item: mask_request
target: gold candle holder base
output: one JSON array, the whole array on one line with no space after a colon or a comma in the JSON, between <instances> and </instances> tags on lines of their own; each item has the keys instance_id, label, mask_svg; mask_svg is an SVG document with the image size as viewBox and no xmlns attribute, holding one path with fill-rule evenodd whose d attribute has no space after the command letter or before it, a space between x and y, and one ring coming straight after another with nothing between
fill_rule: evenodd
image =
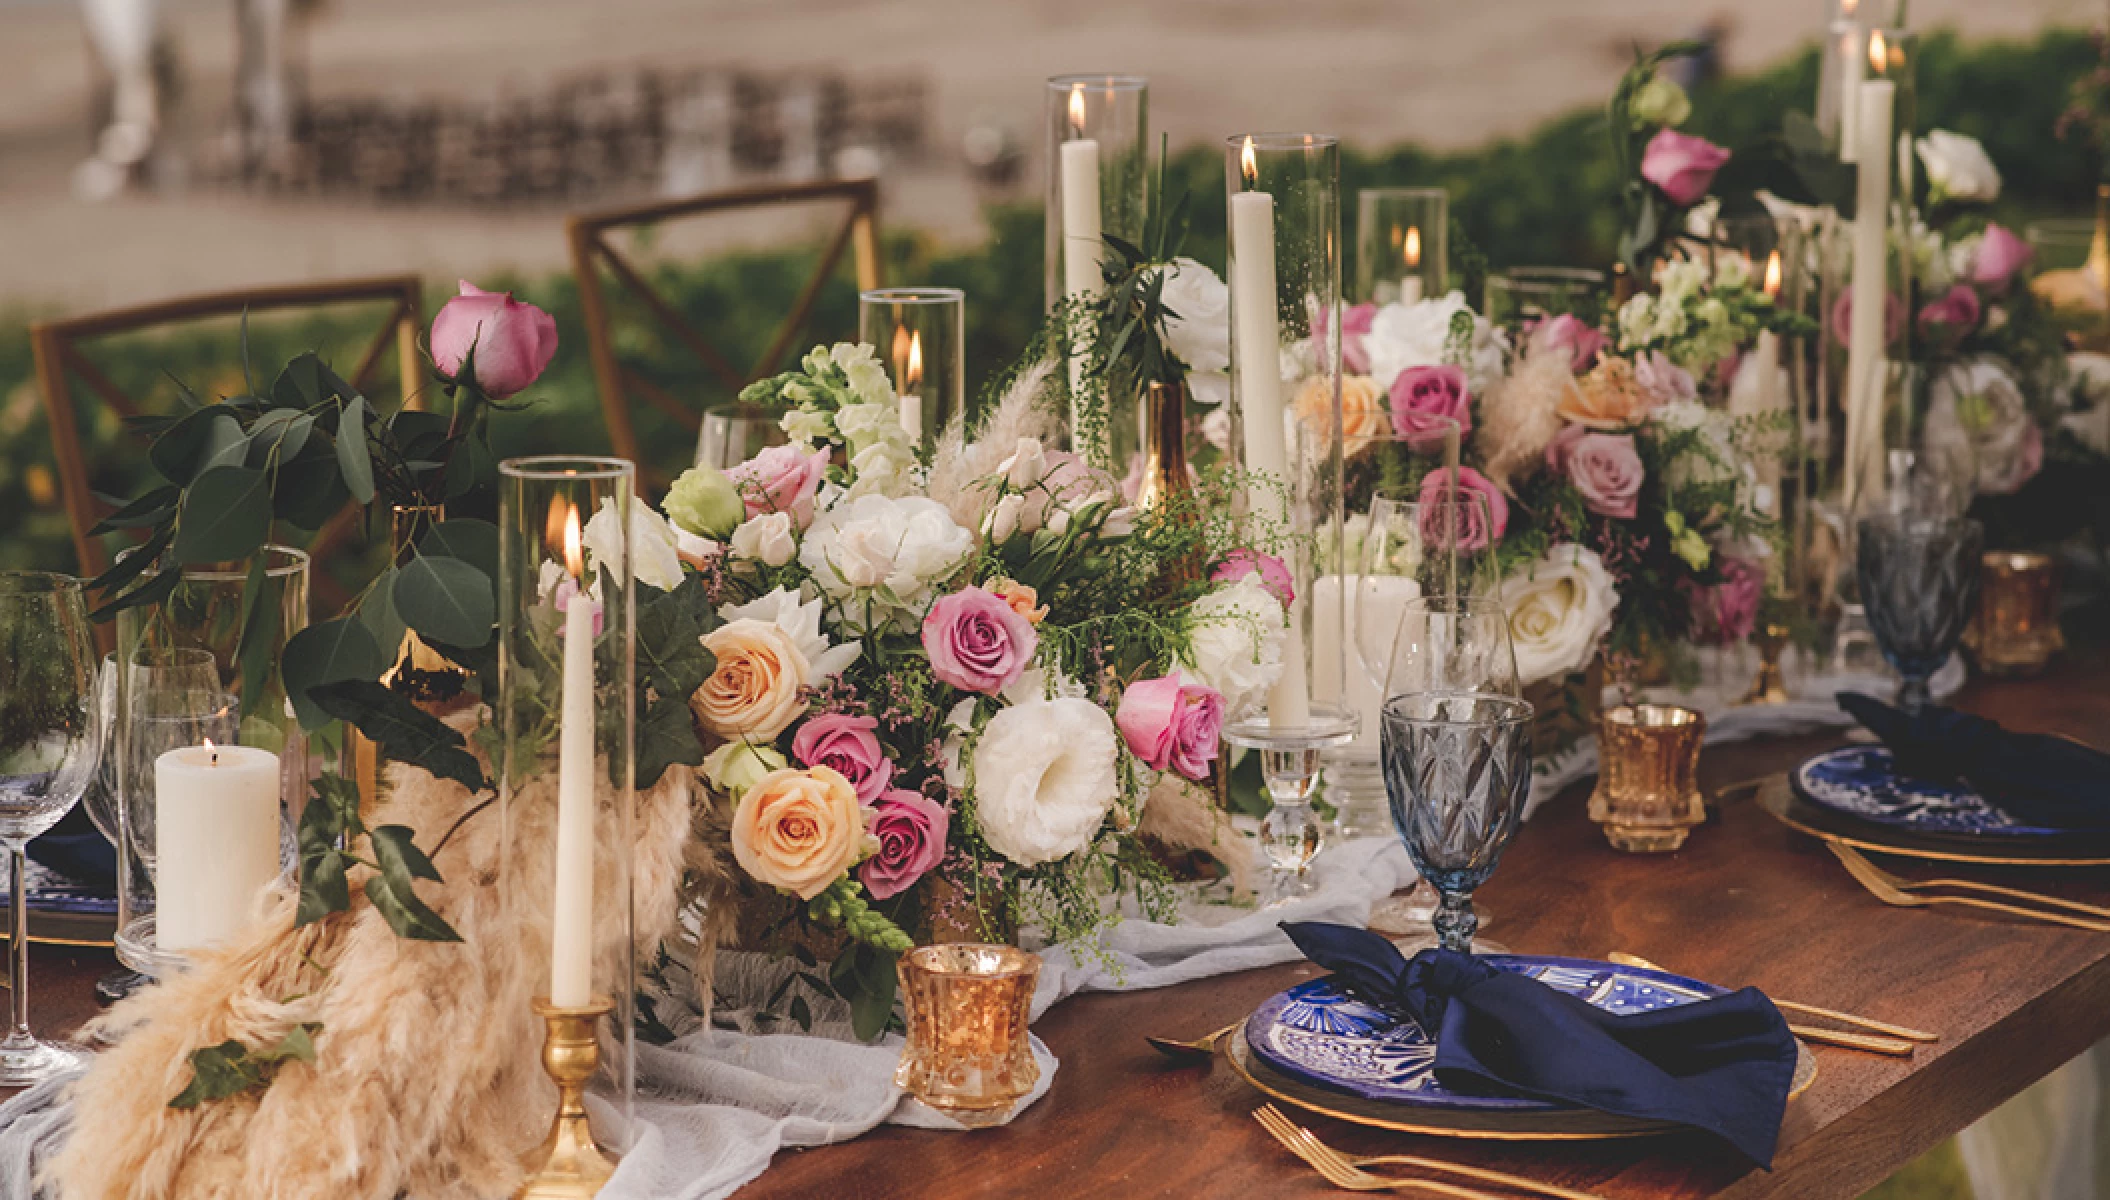
<instances>
[{"instance_id":1,"label":"gold candle holder base","mask_svg":"<svg viewBox=\"0 0 2110 1200\"><path fill-rule=\"evenodd\" d=\"M547 1138L523 1159L527 1175L514 1200L583 1200L597 1195L615 1171L615 1158L595 1144L583 1100L585 1086L598 1068L599 1050L596 1032L599 1021L613 1010L613 999L597 996L588 1006L564 1007L552 1005L547 997L538 997L532 1005L548 1026L541 1060L559 1092L559 1107Z\"/></svg>"},{"instance_id":2,"label":"gold candle holder base","mask_svg":"<svg viewBox=\"0 0 2110 1200\"><path fill-rule=\"evenodd\" d=\"M1775 621L1760 624L1752 640L1761 655L1759 672L1751 687L1738 703L1745 705L1779 705L1788 703L1790 699L1781 664L1782 654L1787 643L1790 631L1787 625Z\"/></svg>"}]
</instances>

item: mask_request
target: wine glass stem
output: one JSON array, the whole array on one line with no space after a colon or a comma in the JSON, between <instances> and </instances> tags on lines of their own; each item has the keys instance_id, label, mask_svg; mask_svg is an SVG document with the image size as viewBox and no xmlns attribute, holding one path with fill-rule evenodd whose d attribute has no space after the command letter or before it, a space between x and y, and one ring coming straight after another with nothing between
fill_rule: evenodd
<instances>
[{"instance_id":1,"label":"wine glass stem","mask_svg":"<svg viewBox=\"0 0 2110 1200\"><path fill-rule=\"evenodd\" d=\"M1439 887L1440 903L1432 921L1442 948L1470 955L1472 939L1478 925L1478 919L1472 908L1470 892L1444 889Z\"/></svg>"},{"instance_id":2,"label":"wine glass stem","mask_svg":"<svg viewBox=\"0 0 2110 1200\"><path fill-rule=\"evenodd\" d=\"M9 976L12 1022L10 1041L22 1041L30 1038L28 992L28 913L26 891L26 857L24 844L17 842L10 846L10 899Z\"/></svg>"},{"instance_id":3,"label":"wine glass stem","mask_svg":"<svg viewBox=\"0 0 2110 1200\"><path fill-rule=\"evenodd\" d=\"M1903 675L1898 691L1898 707L1908 714L1917 714L1931 704L1931 692L1929 679L1925 676L1911 675Z\"/></svg>"}]
</instances>

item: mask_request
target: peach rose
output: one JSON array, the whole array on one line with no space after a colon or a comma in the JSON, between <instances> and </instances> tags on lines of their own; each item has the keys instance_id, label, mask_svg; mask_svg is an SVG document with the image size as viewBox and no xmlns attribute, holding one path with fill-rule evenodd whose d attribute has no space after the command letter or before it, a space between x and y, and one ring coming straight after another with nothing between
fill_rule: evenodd
<instances>
[{"instance_id":1,"label":"peach rose","mask_svg":"<svg viewBox=\"0 0 2110 1200\"><path fill-rule=\"evenodd\" d=\"M1594 368L1577 379L1575 388L1565 393L1556 410L1561 417L1573 423L1604 431L1614 431L1637 424L1657 406L1657 400L1637 380L1633 364L1624 358L1602 358Z\"/></svg>"},{"instance_id":2,"label":"peach rose","mask_svg":"<svg viewBox=\"0 0 2110 1200\"><path fill-rule=\"evenodd\" d=\"M806 707L799 692L810 668L805 656L776 623L742 617L703 636L701 643L717 657L715 671L690 699L691 710L708 731L724 739L774 740Z\"/></svg>"},{"instance_id":3,"label":"peach rose","mask_svg":"<svg viewBox=\"0 0 2110 1200\"><path fill-rule=\"evenodd\" d=\"M1007 578L1000 578L984 586L1031 624L1037 626L1045 619L1049 611L1046 606L1038 604L1037 589Z\"/></svg>"},{"instance_id":4,"label":"peach rose","mask_svg":"<svg viewBox=\"0 0 2110 1200\"><path fill-rule=\"evenodd\" d=\"M731 842L737 863L756 880L811 900L858 861L866 837L866 812L849 780L829 767L819 766L804 770L785 768L767 774L742 795L732 819Z\"/></svg>"},{"instance_id":5,"label":"peach rose","mask_svg":"<svg viewBox=\"0 0 2110 1200\"><path fill-rule=\"evenodd\" d=\"M1386 395L1369 376L1344 375L1341 384L1343 441L1343 456L1352 457L1376 441L1388 438L1393 428L1386 411ZM1296 417L1314 430L1324 430L1329 421L1330 398L1326 393L1324 378L1312 378L1299 390L1294 403Z\"/></svg>"}]
</instances>

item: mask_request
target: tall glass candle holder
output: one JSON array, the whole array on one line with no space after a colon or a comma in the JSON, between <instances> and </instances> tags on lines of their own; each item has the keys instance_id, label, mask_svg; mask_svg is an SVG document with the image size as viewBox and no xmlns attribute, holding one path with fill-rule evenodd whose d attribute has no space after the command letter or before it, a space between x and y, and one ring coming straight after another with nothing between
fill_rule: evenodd
<instances>
[{"instance_id":1,"label":"tall glass candle holder","mask_svg":"<svg viewBox=\"0 0 2110 1200\"><path fill-rule=\"evenodd\" d=\"M1919 56L1918 34L1906 29L1891 27L1870 30L1867 36L1868 80L1888 80L1893 84L1891 137L1892 167L1895 182L1892 194L1907 208L1913 207L1916 155L1915 151L1917 108L1916 70Z\"/></svg>"},{"instance_id":2,"label":"tall glass candle holder","mask_svg":"<svg viewBox=\"0 0 2110 1200\"><path fill-rule=\"evenodd\" d=\"M1593 328L1601 325L1611 296L1605 272L1586 268L1521 266L1489 271L1485 283L1484 306L1486 319L1516 335L1537 322L1569 314Z\"/></svg>"},{"instance_id":3,"label":"tall glass candle holder","mask_svg":"<svg viewBox=\"0 0 2110 1200\"><path fill-rule=\"evenodd\" d=\"M1148 83L1143 77L1105 74L1053 76L1046 81L1046 194L1045 295L1050 310L1067 297L1096 290L1101 283L1100 264L1107 233L1135 241L1141 234L1148 159Z\"/></svg>"},{"instance_id":4,"label":"tall glass candle holder","mask_svg":"<svg viewBox=\"0 0 2110 1200\"><path fill-rule=\"evenodd\" d=\"M500 463L498 785L512 895L548 898L549 966L539 1003L553 1040L574 1047L599 1024L598 1089L611 1094L627 1132L634 1091L633 997L635 972L630 863L634 832L637 682L635 664L637 586L624 556L635 504L635 465L624 459L538 456ZM584 1115L570 1113L575 1136ZM558 1074L559 1089L575 1086Z\"/></svg>"},{"instance_id":5,"label":"tall glass candle holder","mask_svg":"<svg viewBox=\"0 0 2110 1200\"><path fill-rule=\"evenodd\" d=\"M703 415L694 465L726 470L746 461L770 446L785 444L789 440L781 425L782 414L762 407L735 403L707 409Z\"/></svg>"},{"instance_id":6,"label":"tall glass candle holder","mask_svg":"<svg viewBox=\"0 0 2110 1200\"><path fill-rule=\"evenodd\" d=\"M1262 846L1275 873L1277 895L1303 887L1303 873L1320 846L1321 832L1310 806L1323 751L1352 741L1359 722L1344 700L1346 658L1339 637L1322 650L1314 636L1314 606L1328 603L1333 629L1346 628L1344 588L1322 598L1314 589L1322 562L1344 562L1342 514L1343 432L1340 326L1339 149L1337 139L1316 134L1257 134L1232 137L1227 144L1232 442L1247 483L1244 517L1248 544L1279 554L1291 569L1293 585L1279 681L1266 698L1229 715L1224 734L1232 743L1259 749L1272 807L1262 824Z\"/></svg>"},{"instance_id":7,"label":"tall glass candle holder","mask_svg":"<svg viewBox=\"0 0 2110 1200\"><path fill-rule=\"evenodd\" d=\"M1357 303L1413 303L1445 294L1448 288L1447 252L1448 196L1443 188L1420 187L1412 188L1365 188L1357 195L1357 266L1352 300Z\"/></svg>"},{"instance_id":8,"label":"tall glass candle holder","mask_svg":"<svg viewBox=\"0 0 2110 1200\"><path fill-rule=\"evenodd\" d=\"M1847 140L1854 125L1852 109L1856 89L1866 70L1866 18L1862 11L1862 0L1829 0L1830 13L1819 63L1818 91L1814 107L1815 121L1822 133L1841 149L1845 161L1853 161L1854 153Z\"/></svg>"},{"instance_id":9,"label":"tall glass candle holder","mask_svg":"<svg viewBox=\"0 0 2110 1200\"><path fill-rule=\"evenodd\" d=\"M964 345L964 292L954 288L883 288L860 293L860 340L872 346L887 368L899 401L901 421L921 449L930 450L951 420L964 412L965 388Z\"/></svg>"}]
</instances>

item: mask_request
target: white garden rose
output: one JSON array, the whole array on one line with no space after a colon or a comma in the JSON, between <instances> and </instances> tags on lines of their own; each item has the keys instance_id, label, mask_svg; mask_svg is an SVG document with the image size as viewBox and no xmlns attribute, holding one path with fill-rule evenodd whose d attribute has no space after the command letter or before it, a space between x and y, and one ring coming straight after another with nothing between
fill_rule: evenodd
<instances>
[{"instance_id":1,"label":"white garden rose","mask_svg":"<svg viewBox=\"0 0 2110 1200\"><path fill-rule=\"evenodd\" d=\"M1252 573L1204 595L1190 607L1190 643L1186 663L1203 683L1217 690L1223 699L1226 715L1235 716L1264 699L1281 672L1286 617L1281 602L1261 583L1258 573Z\"/></svg>"},{"instance_id":2,"label":"white garden rose","mask_svg":"<svg viewBox=\"0 0 2110 1200\"><path fill-rule=\"evenodd\" d=\"M821 513L805 534L798 557L822 592L843 603L845 624L862 630L868 602L875 624L890 622L903 631L913 630L930 603L933 584L951 575L973 550L974 534L957 524L944 506L927 498L868 495L849 498Z\"/></svg>"},{"instance_id":3,"label":"white garden rose","mask_svg":"<svg viewBox=\"0 0 2110 1200\"><path fill-rule=\"evenodd\" d=\"M759 621L776 627L799 653L807 668L800 683L809 686L816 685L838 674L856 661L861 651L861 641L851 641L835 646L822 631L821 624L826 604L821 599L803 601L798 593L780 587L745 604L720 606L719 615L728 623L744 619Z\"/></svg>"},{"instance_id":4,"label":"white garden rose","mask_svg":"<svg viewBox=\"0 0 2110 1200\"><path fill-rule=\"evenodd\" d=\"M1979 141L1968 136L1944 130L1934 130L1918 141L1918 154L1925 167L1932 195L1936 203L1946 200L1980 203L1990 203L1998 198L2001 186L1999 173Z\"/></svg>"},{"instance_id":5,"label":"white garden rose","mask_svg":"<svg viewBox=\"0 0 2110 1200\"><path fill-rule=\"evenodd\" d=\"M1987 494L2011 494L2036 474L2043 464L2043 438L2018 383L2004 366L1989 358L1944 367L1931 381L1923 437L1927 452L1961 475L1975 475L1975 490Z\"/></svg>"},{"instance_id":6,"label":"white garden rose","mask_svg":"<svg viewBox=\"0 0 2110 1200\"><path fill-rule=\"evenodd\" d=\"M637 581L663 591L672 591L681 584L683 574L676 531L659 512L636 498L629 506L631 555L623 555L620 523L612 497L608 497L589 520L581 535L589 569L597 572L604 569L621 579L627 559Z\"/></svg>"},{"instance_id":7,"label":"white garden rose","mask_svg":"<svg viewBox=\"0 0 2110 1200\"><path fill-rule=\"evenodd\" d=\"M1620 597L1598 554L1577 544L1564 543L1551 546L1543 559L1516 569L1502 584L1502 595L1509 619L1519 682L1525 685L1560 677L1585 668L1610 627Z\"/></svg>"},{"instance_id":8,"label":"white garden rose","mask_svg":"<svg viewBox=\"0 0 2110 1200\"><path fill-rule=\"evenodd\" d=\"M1397 375L1406 368L1442 364L1454 317L1461 311L1470 311L1462 293L1454 290L1445 295L1411 304L1392 303L1381 307L1373 317L1371 328L1363 339L1372 378L1380 389L1389 390ZM1468 362L1463 364L1472 394L1481 395L1501 377L1506 350L1504 336L1484 319L1475 315Z\"/></svg>"},{"instance_id":9,"label":"white garden rose","mask_svg":"<svg viewBox=\"0 0 2110 1200\"><path fill-rule=\"evenodd\" d=\"M1229 366L1229 288L1209 267L1191 258L1175 258L1166 273L1161 298L1169 314L1164 326L1167 345L1194 372L1224 372Z\"/></svg>"},{"instance_id":10,"label":"white garden rose","mask_svg":"<svg viewBox=\"0 0 2110 1200\"><path fill-rule=\"evenodd\" d=\"M990 847L1018 866L1031 867L1069 856L1092 843L1119 795L1117 731L1107 711L1085 698L1034 700L1001 709L986 725L973 753L975 819Z\"/></svg>"},{"instance_id":11,"label":"white garden rose","mask_svg":"<svg viewBox=\"0 0 2110 1200\"><path fill-rule=\"evenodd\" d=\"M759 561L770 567L781 567L789 563L798 550L791 514L784 512L768 512L749 519L735 529L730 540L731 552L735 557Z\"/></svg>"}]
</instances>

